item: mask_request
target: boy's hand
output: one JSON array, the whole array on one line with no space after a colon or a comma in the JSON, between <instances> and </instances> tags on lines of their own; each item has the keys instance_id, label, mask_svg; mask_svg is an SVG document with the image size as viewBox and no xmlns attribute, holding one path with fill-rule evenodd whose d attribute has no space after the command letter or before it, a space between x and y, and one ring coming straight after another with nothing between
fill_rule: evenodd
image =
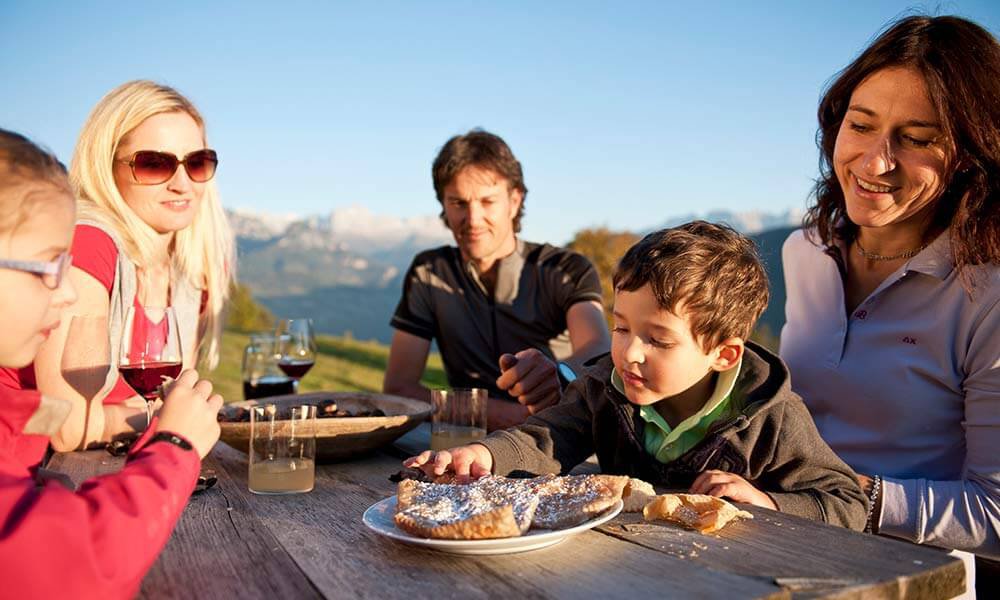
<instances>
[{"instance_id":1,"label":"boy's hand","mask_svg":"<svg viewBox=\"0 0 1000 600\"><path fill-rule=\"evenodd\" d=\"M732 500L774 510L778 510L777 506L769 496L755 487L743 478L735 474L717 470L706 470L697 477L688 493L701 494L728 498Z\"/></svg>"},{"instance_id":2,"label":"boy's hand","mask_svg":"<svg viewBox=\"0 0 1000 600\"><path fill-rule=\"evenodd\" d=\"M555 363L535 348L530 348L514 354L502 354L499 360L501 374L496 381L497 387L513 396L533 414L558 403L561 397L561 391Z\"/></svg>"},{"instance_id":3,"label":"boy's hand","mask_svg":"<svg viewBox=\"0 0 1000 600\"><path fill-rule=\"evenodd\" d=\"M418 468L431 477L436 477L444 474L450 470L455 474L456 483L464 483L490 474L493 465L492 456L488 449L480 444L471 444L436 452L428 450L403 462L403 466Z\"/></svg>"},{"instance_id":4,"label":"boy's hand","mask_svg":"<svg viewBox=\"0 0 1000 600\"><path fill-rule=\"evenodd\" d=\"M197 370L187 370L171 383L166 394L163 406L159 413L157 430L171 432L183 437L190 442L202 459L211 451L220 434L220 427L217 421L217 414L223 403L222 395L212 393L212 383L206 380L199 380Z\"/></svg>"}]
</instances>

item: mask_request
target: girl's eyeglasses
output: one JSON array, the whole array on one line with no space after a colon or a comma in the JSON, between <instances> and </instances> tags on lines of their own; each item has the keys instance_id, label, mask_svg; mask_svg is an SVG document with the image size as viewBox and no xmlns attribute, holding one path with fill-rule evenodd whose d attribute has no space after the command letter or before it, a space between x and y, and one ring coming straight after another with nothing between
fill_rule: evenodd
<instances>
[{"instance_id":1,"label":"girl's eyeglasses","mask_svg":"<svg viewBox=\"0 0 1000 600\"><path fill-rule=\"evenodd\" d=\"M41 261L28 261L4 259L0 259L0 268L32 273L39 276L46 287L53 290L58 289L64 276L72 262L72 255L67 252L63 252L54 260L49 262Z\"/></svg>"},{"instance_id":2,"label":"girl's eyeglasses","mask_svg":"<svg viewBox=\"0 0 1000 600\"><path fill-rule=\"evenodd\" d=\"M129 164L134 182L143 185L152 185L161 184L171 179L174 175L179 165L183 164L189 178L193 181L199 183L207 182L213 178L218 164L217 152L210 149L201 149L189 153L182 159L178 159L176 155L170 153L150 150L141 150L136 152L128 159L115 159L119 162Z\"/></svg>"}]
</instances>

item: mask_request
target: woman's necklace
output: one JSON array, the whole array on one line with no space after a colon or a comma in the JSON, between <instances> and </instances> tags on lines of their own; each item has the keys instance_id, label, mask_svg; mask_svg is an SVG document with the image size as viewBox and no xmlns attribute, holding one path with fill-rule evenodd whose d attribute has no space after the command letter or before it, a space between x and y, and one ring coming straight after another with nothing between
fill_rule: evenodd
<instances>
[{"instance_id":1,"label":"woman's necklace","mask_svg":"<svg viewBox=\"0 0 1000 600\"><path fill-rule=\"evenodd\" d=\"M889 261L909 258L914 256L926 248L928 244L924 244L917 248L899 253L894 255L887 256L867 251L862 246L859 238L855 238L855 244L859 253L865 258L869 260L880 261Z\"/></svg>"}]
</instances>

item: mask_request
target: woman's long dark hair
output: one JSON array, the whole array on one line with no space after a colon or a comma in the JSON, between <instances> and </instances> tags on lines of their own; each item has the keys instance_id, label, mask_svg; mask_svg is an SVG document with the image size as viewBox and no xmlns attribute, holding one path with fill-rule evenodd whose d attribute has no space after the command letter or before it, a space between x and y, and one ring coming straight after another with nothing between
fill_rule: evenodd
<instances>
[{"instance_id":1,"label":"woman's long dark hair","mask_svg":"<svg viewBox=\"0 0 1000 600\"><path fill-rule=\"evenodd\" d=\"M898 21L883 33L855 60L839 74L824 94L818 110L819 126L817 143L821 151L820 176L813 191L815 202L804 219L805 228L815 228L823 245L831 247L836 239L851 242L857 234L857 226L848 219L843 192L833 168L834 146L853 91L868 77L884 68L909 67L922 73L946 136L954 143L955 155L945 179L944 191L938 199L933 223L927 235L950 229L952 250L956 266L964 276L967 265L1000 264L1000 45L990 33L975 23L953 16L932 17L912 16Z\"/></svg>"}]
</instances>

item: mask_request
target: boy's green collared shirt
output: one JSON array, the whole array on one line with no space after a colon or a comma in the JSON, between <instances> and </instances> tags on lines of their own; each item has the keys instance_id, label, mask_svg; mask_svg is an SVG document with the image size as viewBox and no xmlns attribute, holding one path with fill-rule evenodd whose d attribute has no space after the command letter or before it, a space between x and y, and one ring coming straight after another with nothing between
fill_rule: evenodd
<instances>
[{"instance_id":1,"label":"boy's green collared shirt","mask_svg":"<svg viewBox=\"0 0 1000 600\"><path fill-rule=\"evenodd\" d=\"M735 385L742 363L742 359L736 366L719 374L713 394L699 411L672 428L656 410L653 405L639 406L639 414L646 423L644 430L644 446L646 451L661 463L667 463L676 459L699 443L705 436L710 426L727 412L730 402L730 396ZM611 379L612 386L625 396L623 381L616 371L612 368Z\"/></svg>"}]
</instances>

